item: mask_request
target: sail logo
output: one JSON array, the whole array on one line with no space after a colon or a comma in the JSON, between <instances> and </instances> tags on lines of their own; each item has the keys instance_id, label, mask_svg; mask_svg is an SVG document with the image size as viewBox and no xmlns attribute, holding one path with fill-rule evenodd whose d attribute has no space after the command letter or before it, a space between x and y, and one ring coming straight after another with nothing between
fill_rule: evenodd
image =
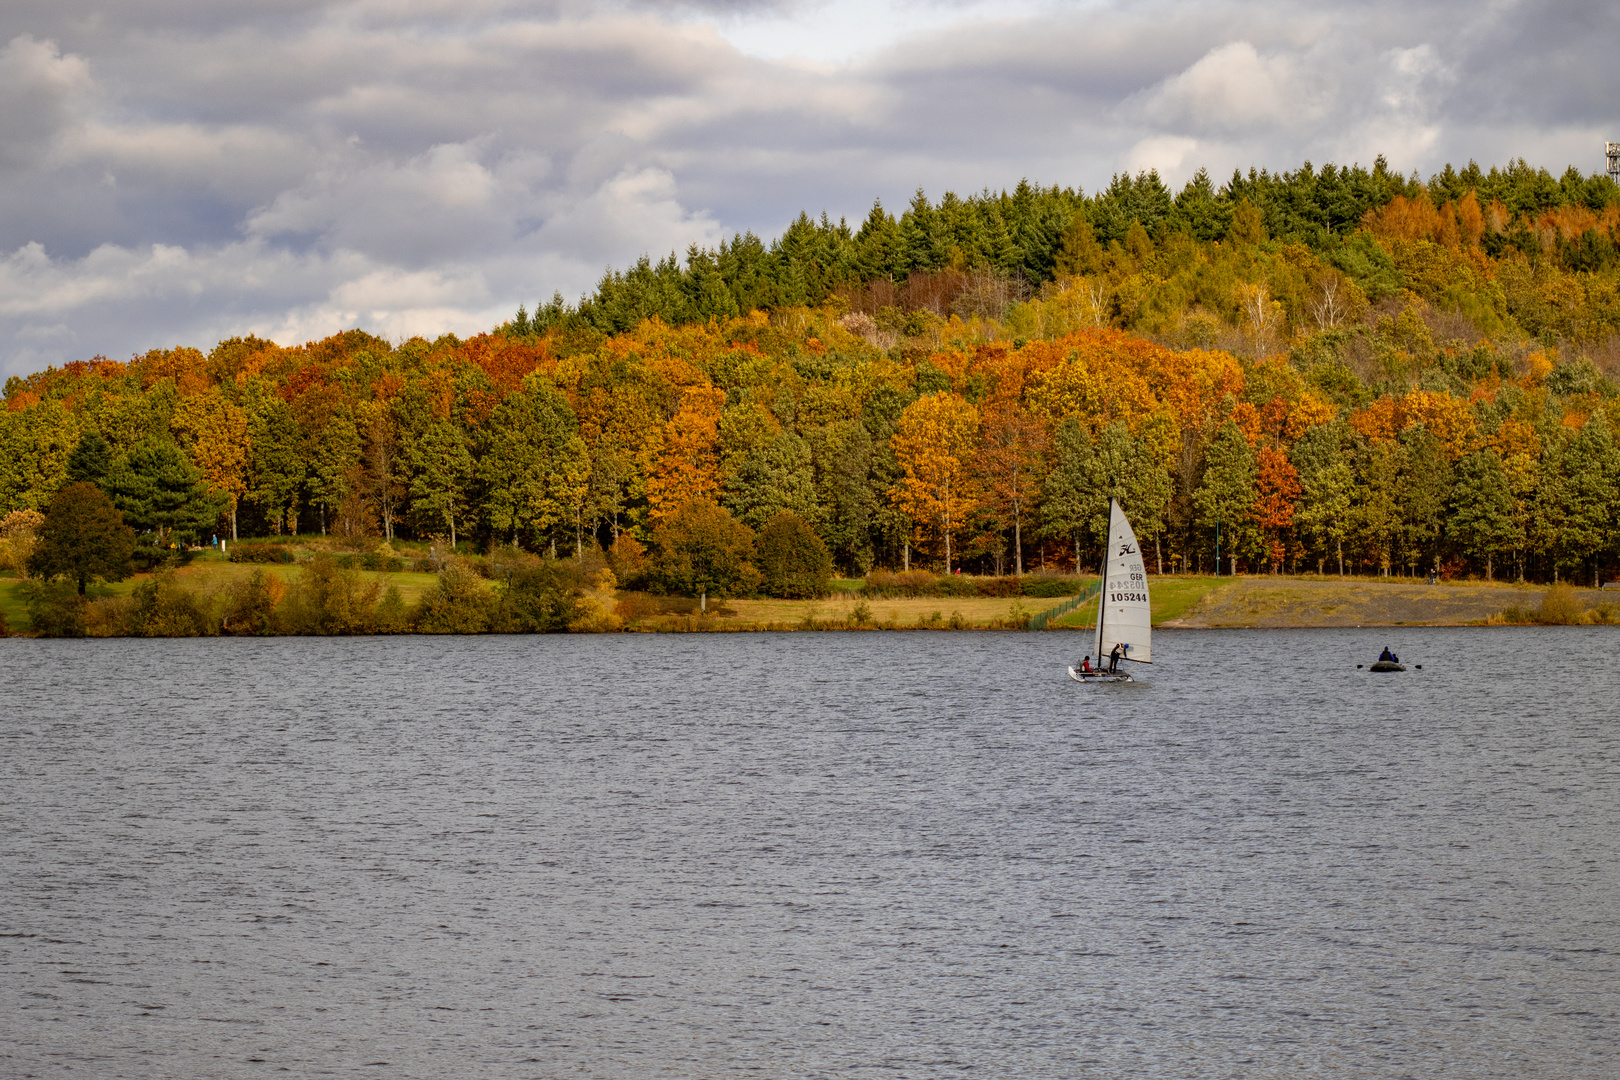
<instances>
[{"instance_id":1,"label":"sail logo","mask_svg":"<svg viewBox=\"0 0 1620 1080\"><path fill-rule=\"evenodd\" d=\"M1134 545L1127 541L1121 543L1118 556L1124 556L1138 553Z\"/></svg>"}]
</instances>

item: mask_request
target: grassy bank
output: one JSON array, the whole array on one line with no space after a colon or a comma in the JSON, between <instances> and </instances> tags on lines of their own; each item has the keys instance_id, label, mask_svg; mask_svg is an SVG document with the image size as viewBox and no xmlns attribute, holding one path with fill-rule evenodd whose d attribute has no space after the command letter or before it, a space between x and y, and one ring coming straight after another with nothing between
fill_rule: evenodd
<instances>
[{"instance_id":1,"label":"grassy bank","mask_svg":"<svg viewBox=\"0 0 1620 1080\"><path fill-rule=\"evenodd\" d=\"M1180 628L1285 627L1295 628L1394 625L1460 625L1541 621L1620 622L1620 596L1591 589L1560 591L1558 603L1574 614L1554 619L1544 602L1547 587L1481 582L1451 582L1434 585L1411 579L1258 576L1237 578L1185 575L1150 578L1153 625ZM835 579L829 596L817 600L740 599L712 600L704 613L693 598L650 596L598 588L587 593L598 609L615 617L605 625L633 631L727 631L863 629L1011 629L1066 598L956 596L866 597L860 579ZM201 596L222 594L261 571L291 589L304 573L304 564L233 564L208 551L174 572L175 583ZM356 571L363 584L396 589L407 605L417 605L438 583L437 575L413 569ZM30 623L21 580L0 577L0 609L13 633L28 632ZM1055 629L1084 629L1092 624L1095 608L1090 601L1051 625ZM92 585L92 596L127 596L151 575L139 575L124 582ZM482 581L479 587L494 590L494 581Z\"/></svg>"}]
</instances>

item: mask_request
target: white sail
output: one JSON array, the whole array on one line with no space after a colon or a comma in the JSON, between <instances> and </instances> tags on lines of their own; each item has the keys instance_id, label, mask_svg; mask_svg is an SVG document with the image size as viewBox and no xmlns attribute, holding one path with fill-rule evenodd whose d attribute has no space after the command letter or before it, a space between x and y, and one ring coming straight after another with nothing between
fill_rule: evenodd
<instances>
[{"instance_id":1,"label":"white sail","mask_svg":"<svg viewBox=\"0 0 1620 1080\"><path fill-rule=\"evenodd\" d=\"M1142 553L1132 528L1116 501L1111 499L1109 536L1104 560L1096 629L1096 656L1104 662L1116 644L1124 645L1122 655L1131 660L1146 663L1151 662L1149 590Z\"/></svg>"}]
</instances>

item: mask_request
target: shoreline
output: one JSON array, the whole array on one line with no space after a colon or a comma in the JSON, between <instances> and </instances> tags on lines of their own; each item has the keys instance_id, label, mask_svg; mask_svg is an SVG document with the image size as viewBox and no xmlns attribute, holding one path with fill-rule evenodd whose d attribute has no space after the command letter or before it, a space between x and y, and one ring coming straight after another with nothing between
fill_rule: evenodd
<instances>
[{"instance_id":1,"label":"shoreline","mask_svg":"<svg viewBox=\"0 0 1620 1080\"><path fill-rule=\"evenodd\" d=\"M1459 580L1430 585L1422 580L1362 577L1257 575L1225 578L1191 575L1162 575L1149 578L1156 629L1325 629L1418 626L1432 627L1513 625L1537 622L1538 607L1552 586ZM659 611L583 629L576 632L703 633L1002 630L1024 632L1027 618L1064 602L1067 598L914 597L874 598L840 587L829 596L817 600L733 599L713 601L709 614L699 616L691 599L661 598ZM1576 612L1594 613L1587 620L1607 624L1620 623L1620 590L1567 588ZM1079 609L1050 623L1047 630L1089 630L1095 608L1089 601ZM599 612L612 613L623 594L601 591L586 594ZM25 617L10 619L11 637L30 637ZM379 580L404 576L378 573Z\"/></svg>"}]
</instances>

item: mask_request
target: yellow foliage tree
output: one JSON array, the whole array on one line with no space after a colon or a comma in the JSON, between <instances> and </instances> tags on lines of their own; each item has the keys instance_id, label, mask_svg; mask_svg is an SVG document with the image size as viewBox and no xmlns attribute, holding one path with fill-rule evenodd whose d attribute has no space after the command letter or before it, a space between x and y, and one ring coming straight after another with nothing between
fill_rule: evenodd
<instances>
[{"instance_id":1,"label":"yellow foliage tree","mask_svg":"<svg viewBox=\"0 0 1620 1080\"><path fill-rule=\"evenodd\" d=\"M249 445L247 415L243 409L227 399L216 389L180 399L170 425L194 464L201 470L210 489L227 496L232 526L232 541L236 540L236 517L239 500L246 494Z\"/></svg>"},{"instance_id":2,"label":"yellow foliage tree","mask_svg":"<svg viewBox=\"0 0 1620 1080\"><path fill-rule=\"evenodd\" d=\"M979 493L973 478L980 423L980 412L958 394L943 392L920 398L904 410L891 442L904 475L890 494L897 506L914 521L926 523L943 541L946 574L952 570L952 535L978 506Z\"/></svg>"}]
</instances>

